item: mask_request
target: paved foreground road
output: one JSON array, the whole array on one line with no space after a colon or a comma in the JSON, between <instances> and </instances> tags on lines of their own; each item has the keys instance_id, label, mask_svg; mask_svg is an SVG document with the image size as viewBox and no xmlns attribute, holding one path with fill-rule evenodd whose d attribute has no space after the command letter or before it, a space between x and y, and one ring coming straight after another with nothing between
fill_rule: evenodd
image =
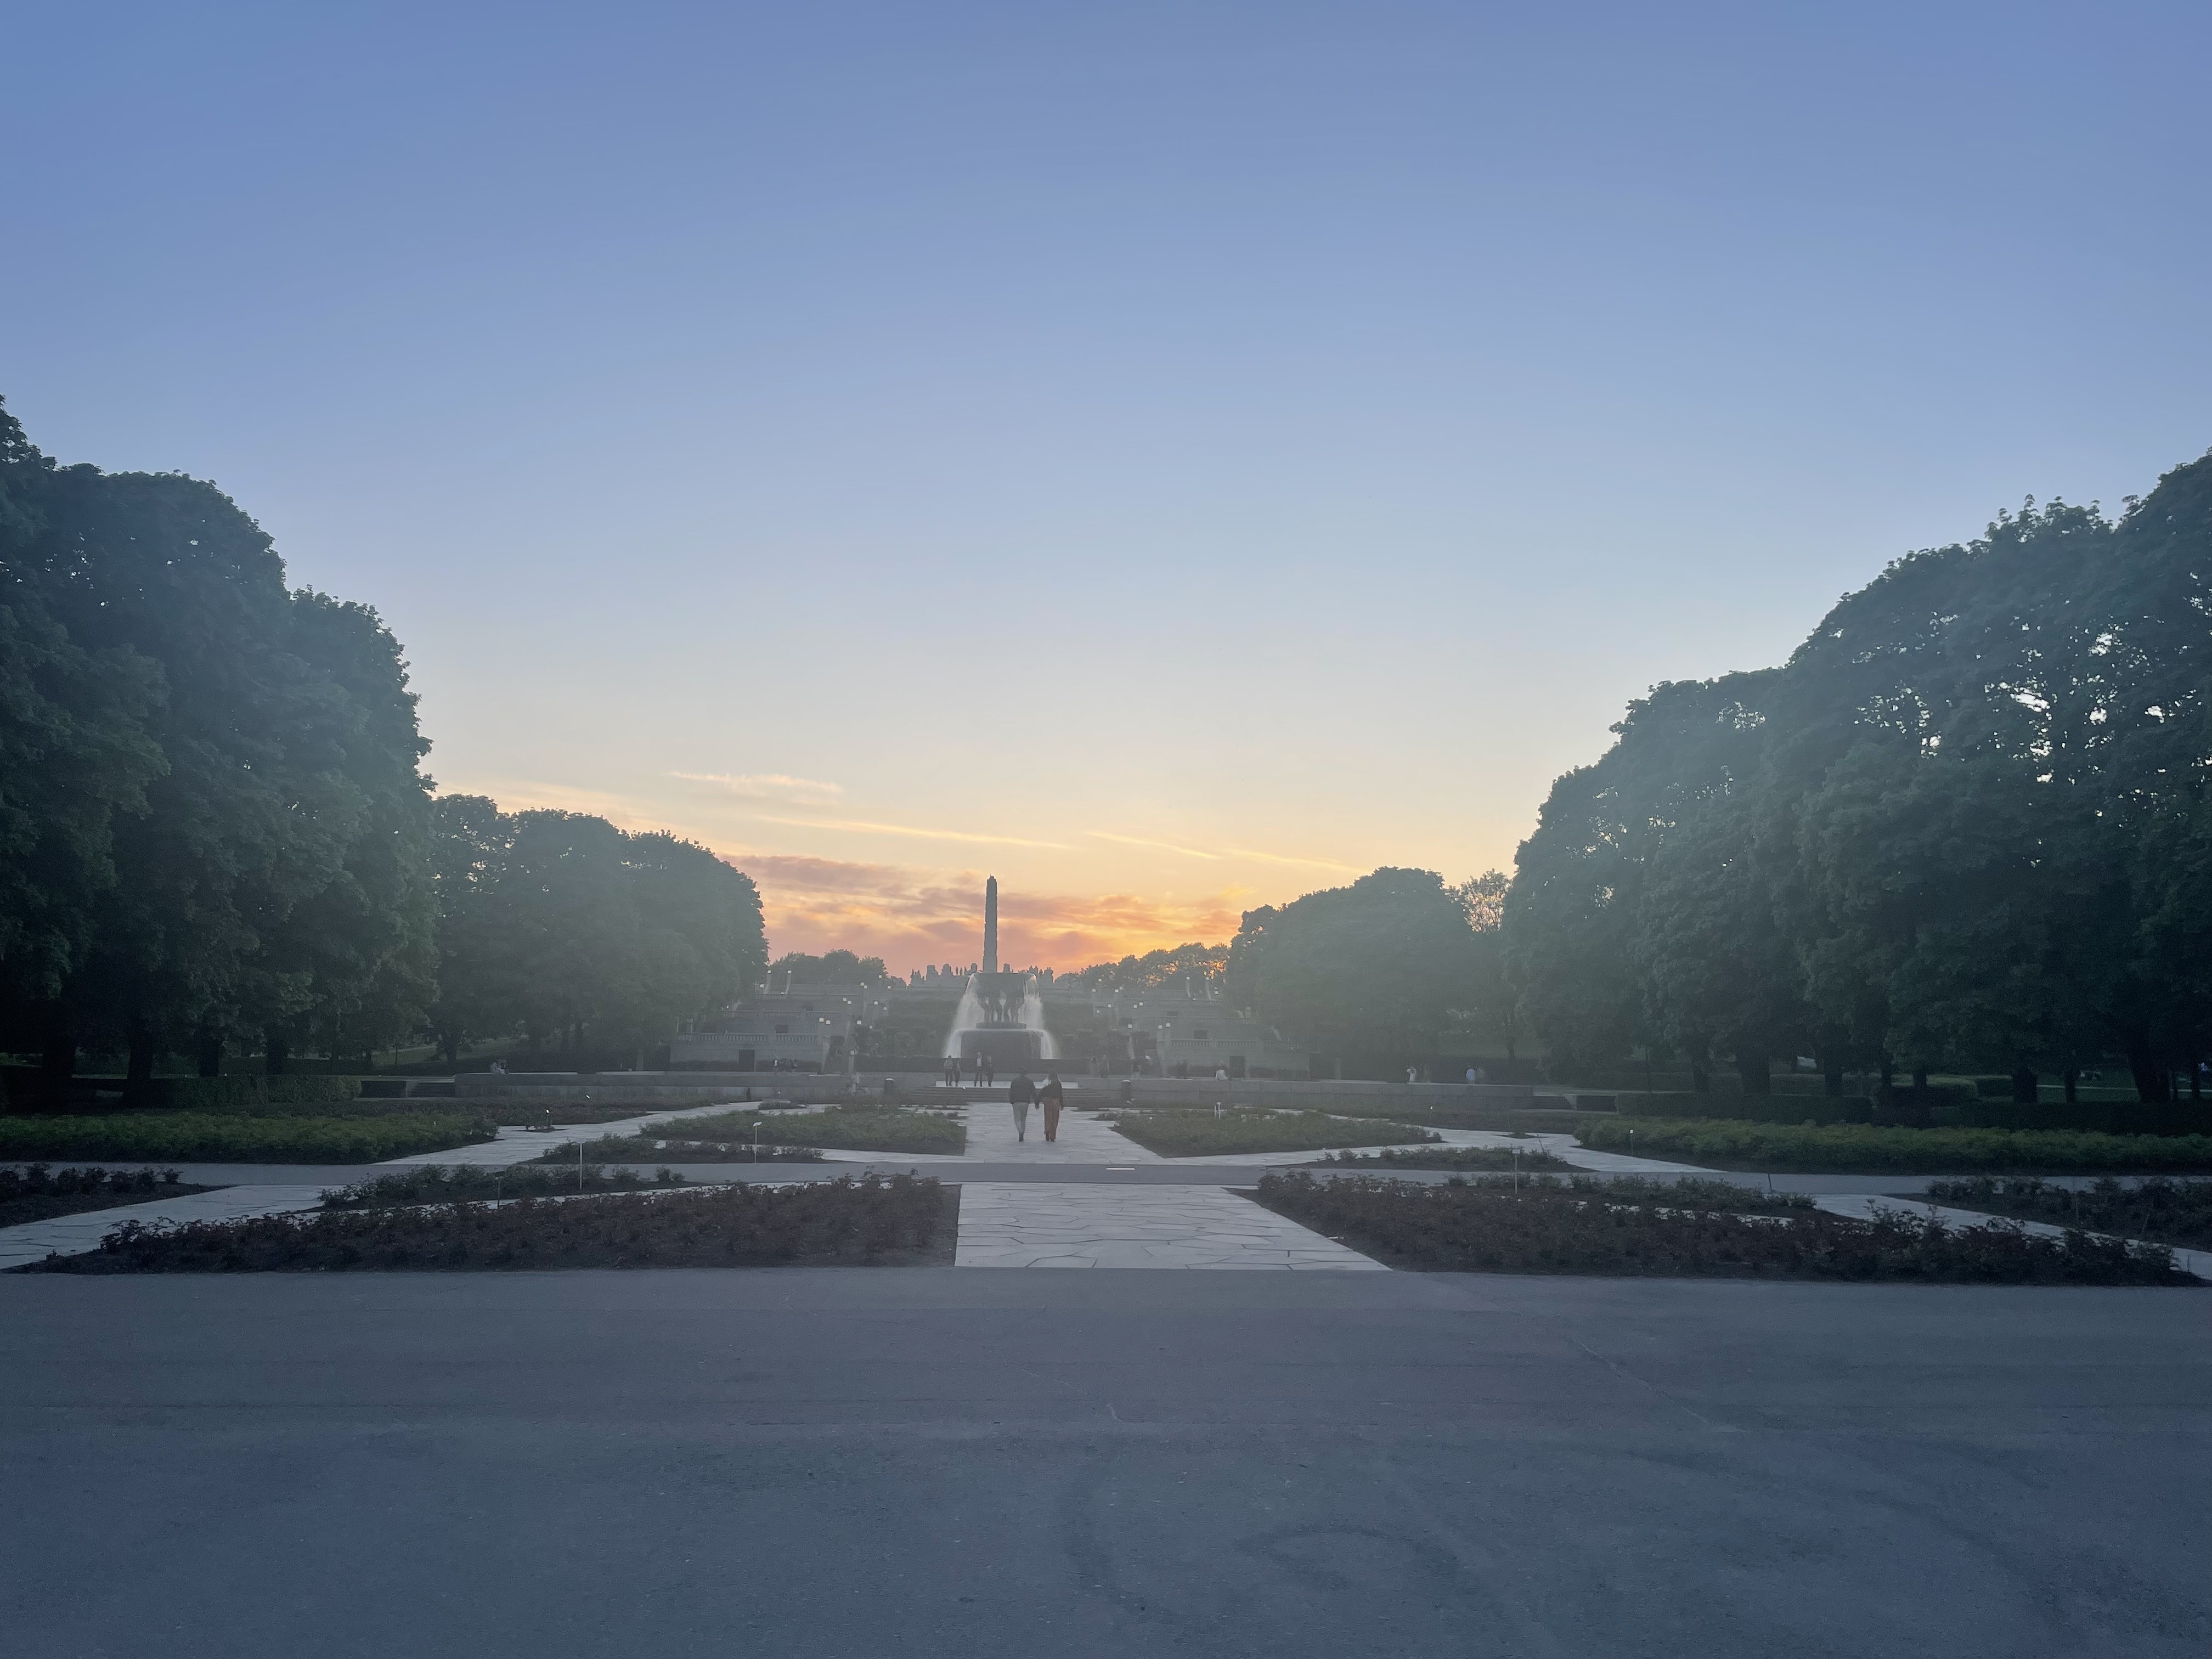
<instances>
[{"instance_id":1,"label":"paved foreground road","mask_svg":"<svg viewBox=\"0 0 2212 1659\"><path fill-rule=\"evenodd\" d=\"M1123 1656L1639 1656L2198 1659L2212 1633L2212 1297L2189 1291L1872 1288L1357 1273L879 1270L0 1279L1 1654L104 1657L904 1655L1115 1659Z\"/></svg>"}]
</instances>

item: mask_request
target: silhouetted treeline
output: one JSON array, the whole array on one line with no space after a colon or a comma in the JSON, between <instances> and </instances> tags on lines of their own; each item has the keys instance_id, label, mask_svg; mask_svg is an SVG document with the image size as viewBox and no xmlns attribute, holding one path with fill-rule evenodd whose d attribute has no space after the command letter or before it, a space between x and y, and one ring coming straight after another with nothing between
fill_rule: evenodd
<instances>
[{"instance_id":1,"label":"silhouetted treeline","mask_svg":"<svg viewBox=\"0 0 2212 1659\"><path fill-rule=\"evenodd\" d=\"M696 847L558 813L499 817L488 802L433 803L401 648L372 609L287 586L283 562L261 529L214 486L176 475L117 474L52 463L0 407L0 1049L41 1054L50 1079L65 1082L82 1052L126 1053L132 1077L149 1077L161 1054L187 1054L212 1073L228 1047L264 1050L276 1070L295 1048L351 1055L424 1031L488 1035L496 1022L550 1034L605 1021L610 1040L668 1030L762 965L758 905L750 884Z\"/></svg>"},{"instance_id":2,"label":"silhouetted treeline","mask_svg":"<svg viewBox=\"0 0 2212 1659\"><path fill-rule=\"evenodd\" d=\"M1765 1091L1770 1058L1814 1055L1839 1091L1844 1069L2002 1068L2029 1100L2037 1073L2068 1077L2107 1055L2124 1056L2143 1099L2169 1099L2172 1079L2212 1052L2212 456L2173 471L2118 520L2063 502L2002 517L1981 540L1910 555L1836 606L1782 668L1658 687L1631 708L1605 757L1556 781L1504 906L1508 971L1557 1075L1609 1062L1640 1044L1741 1071L1747 1091Z\"/></svg>"}]
</instances>

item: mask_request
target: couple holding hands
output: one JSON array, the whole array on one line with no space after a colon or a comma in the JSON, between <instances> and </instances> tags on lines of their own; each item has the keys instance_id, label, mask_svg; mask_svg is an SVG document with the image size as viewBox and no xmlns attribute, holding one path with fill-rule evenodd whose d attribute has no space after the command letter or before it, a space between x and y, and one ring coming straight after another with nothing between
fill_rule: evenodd
<instances>
[{"instance_id":1,"label":"couple holding hands","mask_svg":"<svg viewBox=\"0 0 2212 1659\"><path fill-rule=\"evenodd\" d=\"M1064 1103L1064 1090L1056 1071L1048 1073L1047 1080L1042 1084L1033 1083L1024 1069L1010 1085L1009 1095L1018 1139L1025 1142L1029 1113L1033 1102L1043 1107L1044 1138L1047 1142L1054 1142Z\"/></svg>"}]
</instances>

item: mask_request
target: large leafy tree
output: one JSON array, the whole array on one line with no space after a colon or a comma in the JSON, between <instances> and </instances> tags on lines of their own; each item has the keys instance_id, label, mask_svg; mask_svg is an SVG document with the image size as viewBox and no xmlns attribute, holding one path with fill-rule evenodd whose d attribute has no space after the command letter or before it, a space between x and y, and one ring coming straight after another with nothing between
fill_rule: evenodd
<instances>
[{"instance_id":1,"label":"large leafy tree","mask_svg":"<svg viewBox=\"0 0 2212 1659\"><path fill-rule=\"evenodd\" d=\"M1247 912L1231 946L1226 974L1228 999L1291 1037L1324 1053L1392 1055L1398 1060L1428 1055L1476 978L1476 952L1466 909L1437 874L1426 871L1384 867L1341 888L1311 893L1289 904Z\"/></svg>"},{"instance_id":2,"label":"large leafy tree","mask_svg":"<svg viewBox=\"0 0 2212 1659\"><path fill-rule=\"evenodd\" d=\"M107 474L90 466L52 467L30 452L9 432L7 581L14 617L3 678L42 694L15 699L18 734L44 724L50 738L28 760L29 793L50 796L49 823L71 811L77 878L49 877L7 908L7 927L28 938L9 975L15 998L42 998L52 1069L66 1074L80 1041L128 1048L131 1079L149 1077L158 1054L197 1046L211 1065L225 1036L362 1006L427 971L427 905L411 894L421 860L421 747L395 645L368 611L287 588L283 562L262 530L211 485L174 475ZM71 769L101 747L100 805ZM45 869L69 835L43 836ZM110 682L94 695L85 684L87 666Z\"/></svg>"},{"instance_id":3,"label":"large leafy tree","mask_svg":"<svg viewBox=\"0 0 2212 1659\"><path fill-rule=\"evenodd\" d=\"M1521 859L1505 908L1509 955L1528 1010L1566 1066L1617 1054L1639 1021L1686 1053L1730 1052L1755 1089L1777 1045L1804 1040L1827 1056L1832 1087L1845 1057L1924 1072L1938 1064L2002 1066L2030 1099L2039 1072L2071 1073L2100 1054L2125 1054L2144 1098L2164 1098L2172 1071L2212 1050L2212 866L2208 770L2212 770L2212 457L2172 472L2118 522L2062 502L2002 516L1979 541L1911 554L1835 607L1780 672L1659 690L1633 707L1604 759L1560 779Z\"/></svg>"},{"instance_id":4,"label":"large leafy tree","mask_svg":"<svg viewBox=\"0 0 2212 1659\"><path fill-rule=\"evenodd\" d=\"M167 763L150 727L164 697L164 680L159 665L124 644L89 648L72 637L56 611L66 578L38 556L53 464L28 442L15 416L0 406L0 996L42 1047L52 1038L65 1060L73 1049L61 994L86 960L94 939L96 904L115 884L114 832L117 816L144 811L147 786L161 775Z\"/></svg>"}]
</instances>

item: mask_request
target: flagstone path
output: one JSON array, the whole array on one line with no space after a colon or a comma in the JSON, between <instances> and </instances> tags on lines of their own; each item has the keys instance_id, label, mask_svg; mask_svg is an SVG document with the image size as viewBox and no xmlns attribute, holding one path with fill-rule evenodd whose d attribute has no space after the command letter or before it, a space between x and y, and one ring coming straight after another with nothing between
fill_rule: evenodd
<instances>
[{"instance_id":1,"label":"flagstone path","mask_svg":"<svg viewBox=\"0 0 2212 1659\"><path fill-rule=\"evenodd\" d=\"M1121 1188L1037 1182L974 1182L963 1184L956 1267L1108 1267L1166 1269L1388 1271L1378 1263L1223 1188L1195 1186Z\"/></svg>"}]
</instances>

